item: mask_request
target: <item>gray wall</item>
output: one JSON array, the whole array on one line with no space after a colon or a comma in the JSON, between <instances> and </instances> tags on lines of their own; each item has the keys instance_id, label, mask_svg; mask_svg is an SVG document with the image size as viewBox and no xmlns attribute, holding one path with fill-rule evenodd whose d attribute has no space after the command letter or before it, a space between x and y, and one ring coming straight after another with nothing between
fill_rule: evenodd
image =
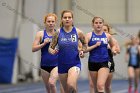
<instances>
[{"instance_id":1,"label":"gray wall","mask_svg":"<svg viewBox=\"0 0 140 93\"><path fill-rule=\"evenodd\" d=\"M72 0L73 2L73 8L75 15L75 22L78 24L89 24L89 23L92 18L91 14L92 15L96 16L100 16L102 17L110 23L113 24L133 24L140 23L140 14L138 14L139 10L139 5L140 1L138 0L86 0L88 1L82 0Z\"/></svg>"}]
</instances>

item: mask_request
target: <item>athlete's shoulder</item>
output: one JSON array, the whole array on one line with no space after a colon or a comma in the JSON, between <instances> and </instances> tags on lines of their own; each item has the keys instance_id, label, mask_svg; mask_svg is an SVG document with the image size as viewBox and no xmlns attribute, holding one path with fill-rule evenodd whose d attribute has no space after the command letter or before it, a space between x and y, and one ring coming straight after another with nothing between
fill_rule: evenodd
<instances>
[{"instance_id":1,"label":"athlete's shoulder","mask_svg":"<svg viewBox=\"0 0 140 93\"><path fill-rule=\"evenodd\" d=\"M106 33L104 32L109 42L112 41L113 41L113 40L112 36L108 33Z\"/></svg>"},{"instance_id":2,"label":"athlete's shoulder","mask_svg":"<svg viewBox=\"0 0 140 93\"><path fill-rule=\"evenodd\" d=\"M86 34L85 36L88 41L88 43L92 36L92 31L87 33Z\"/></svg>"},{"instance_id":3,"label":"athlete's shoulder","mask_svg":"<svg viewBox=\"0 0 140 93\"><path fill-rule=\"evenodd\" d=\"M60 28L56 30L56 32L60 32L61 28Z\"/></svg>"},{"instance_id":4,"label":"athlete's shoulder","mask_svg":"<svg viewBox=\"0 0 140 93\"><path fill-rule=\"evenodd\" d=\"M89 33L86 33L87 38L88 37L92 35L92 32L87 32Z\"/></svg>"},{"instance_id":5,"label":"athlete's shoulder","mask_svg":"<svg viewBox=\"0 0 140 93\"><path fill-rule=\"evenodd\" d=\"M43 36L44 35L44 31L42 30L38 31L37 31L36 35L39 36Z\"/></svg>"},{"instance_id":6,"label":"athlete's shoulder","mask_svg":"<svg viewBox=\"0 0 140 93\"><path fill-rule=\"evenodd\" d=\"M85 39L85 36L83 32L83 31L78 28L76 28L76 31L78 35L78 37L84 37Z\"/></svg>"},{"instance_id":7,"label":"athlete's shoulder","mask_svg":"<svg viewBox=\"0 0 140 93\"><path fill-rule=\"evenodd\" d=\"M79 28L75 27L74 27L77 31L81 31Z\"/></svg>"},{"instance_id":8,"label":"athlete's shoulder","mask_svg":"<svg viewBox=\"0 0 140 93\"><path fill-rule=\"evenodd\" d=\"M60 28L56 30L55 33L55 34L59 34L61 29L62 28Z\"/></svg>"},{"instance_id":9,"label":"athlete's shoulder","mask_svg":"<svg viewBox=\"0 0 140 93\"><path fill-rule=\"evenodd\" d=\"M83 31L76 27L75 28L78 33L80 32L84 32Z\"/></svg>"},{"instance_id":10,"label":"athlete's shoulder","mask_svg":"<svg viewBox=\"0 0 140 93\"><path fill-rule=\"evenodd\" d=\"M112 36L108 33L102 32L104 33L106 33L104 34L108 37L110 37Z\"/></svg>"},{"instance_id":11,"label":"athlete's shoulder","mask_svg":"<svg viewBox=\"0 0 140 93\"><path fill-rule=\"evenodd\" d=\"M94 32L90 31L92 32L85 33L88 35L92 34Z\"/></svg>"},{"instance_id":12,"label":"athlete's shoulder","mask_svg":"<svg viewBox=\"0 0 140 93\"><path fill-rule=\"evenodd\" d=\"M45 30L41 30L37 31L37 33L43 33L44 31Z\"/></svg>"},{"instance_id":13,"label":"athlete's shoulder","mask_svg":"<svg viewBox=\"0 0 140 93\"><path fill-rule=\"evenodd\" d=\"M75 27L78 34L83 34L84 36L84 32L80 29Z\"/></svg>"}]
</instances>

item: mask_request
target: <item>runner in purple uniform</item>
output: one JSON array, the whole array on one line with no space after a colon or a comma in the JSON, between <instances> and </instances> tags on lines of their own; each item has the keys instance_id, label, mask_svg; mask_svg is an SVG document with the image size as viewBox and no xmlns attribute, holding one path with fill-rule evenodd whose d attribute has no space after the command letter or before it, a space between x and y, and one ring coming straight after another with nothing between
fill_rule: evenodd
<instances>
[{"instance_id":1,"label":"runner in purple uniform","mask_svg":"<svg viewBox=\"0 0 140 93\"><path fill-rule=\"evenodd\" d=\"M54 35L55 31L55 27L57 19L57 16L55 14L49 13L51 14L47 14L44 19L45 29L42 31L37 32L35 39L33 43L32 50L34 52L41 50L41 61L40 65L42 70L41 71L41 75L45 84L45 85L47 92L48 93L54 93L58 92L56 90L56 82L58 79L58 56L57 52L55 55L50 54L48 51L49 46L51 41L52 41L52 36ZM63 93L63 89L61 86L61 93Z\"/></svg>"},{"instance_id":2,"label":"runner in purple uniform","mask_svg":"<svg viewBox=\"0 0 140 93\"><path fill-rule=\"evenodd\" d=\"M58 58L58 71L61 83L62 83L65 93L77 93L77 83L81 68L81 62L79 56L82 57L84 56L83 52L86 48L87 45L85 39L84 35L82 31L75 27L74 28L73 21L73 15L72 11L66 10L64 10L61 15L61 27L56 34L53 39L50 45L49 50L50 53L55 54L55 52L54 50L56 45L58 44L59 49ZM81 41L82 45L82 49L80 50L78 50L78 44L79 40Z\"/></svg>"}]
</instances>

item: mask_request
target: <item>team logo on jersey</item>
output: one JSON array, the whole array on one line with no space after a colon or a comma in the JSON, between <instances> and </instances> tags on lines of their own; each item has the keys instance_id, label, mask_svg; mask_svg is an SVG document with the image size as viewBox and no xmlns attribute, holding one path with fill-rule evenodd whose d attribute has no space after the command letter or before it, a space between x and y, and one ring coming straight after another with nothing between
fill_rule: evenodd
<instances>
[{"instance_id":1,"label":"team logo on jersey","mask_svg":"<svg viewBox=\"0 0 140 93\"><path fill-rule=\"evenodd\" d=\"M77 41L77 38L75 34L72 35L68 38L61 38L61 41L68 42L66 41L75 42Z\"/></svg>"},{"instance_id":2,"label":"team logo on jersey","mask_svg":"<svg viewBox=\"0 0 140 93\"><path fill-rule=\"evenodd\" d=\"M92 41L102 41L104 43L102 44L107 44L108 43L107 38L92 38Z\"/></svg>"},{"instance_id":3,"label":"team logo on jersey","mask_svg":"<svg viewBox=\"0 0 140 93\"><path fill-rule=\"evenodd\" d=\"M61 38L61 41L67 41L67 38Z\"/></svg>"},{"instance_id":4,"label":"team logo on jersey","mask_svg":"<svg viewBox=\"0 0 140 93\"><path fill-rule=\"evenodd\" d=\"M101 38L101 42L102 40L104 44L105 44L109 43L107 42L107 38Z\"/></svg>"},{"instance_id":5,"label":"team logo on jersey","mask_svg":"<svg viewBox=\"0 0 140 93\"><path fill-rule=\"evenodd\" d=\"M52 42L52 38L47 38L49 37L45 38L45 40L49 40L47 41Z\"/></svg>"}]
</instances>

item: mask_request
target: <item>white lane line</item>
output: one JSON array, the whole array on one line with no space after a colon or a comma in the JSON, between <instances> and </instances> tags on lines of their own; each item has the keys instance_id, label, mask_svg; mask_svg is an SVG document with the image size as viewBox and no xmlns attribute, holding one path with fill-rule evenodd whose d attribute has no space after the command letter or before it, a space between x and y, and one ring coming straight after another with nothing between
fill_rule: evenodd
<instances>
[{"instance_id":1,"label":"white lane line","mask_svg":"<svg viewBox=\"0 0 140 93\"><path fill-rule=\"evenodd\" d=\"M128 90L126 89L122 90L121 90L113 92L114 93L127 93ZM82 93L89 93L89 90L85 91L79 92Z\"/></svg>"},{"instance_id":2,"label":"white lane line","mask_svg":"<svg viewBox=\"0 0 140 93\"><path fill-rule=\"evenodd\" d=\"M34 88L38 88L37 89L41 87L30 87L32 88L24 87L19 87L21 88L15 87L17 88L13 88L1 90L0 89L0 93L7 93L12 92L16 91L14 92L18 91L18 92L19 93L19 91L29 90L32 90L30 89L34 90ZM43 90L45 88L40 88Z\"/></svg>"},{"instance_id":3,"label":"white lane line","mask_svg":"<svg viewBox=\"0 0 140 93\"><path fill-rule=\"evenodd\" d=\"M35 92L40 93L45 91L44 88L40 88L38 89L29 90L25 90L14 92L15 93L37 93Z\"/></svg>"},{"instance_id":4,"label":"white lane line","mask_svg":"<svg viewBox=\"0 0 140 93\"><path fill-rule=\"evenodd\" d=\"M89 93L89 90L85 91L79 92L82 93Z\"/></svg>"},{"instance_id":5,"label":"white lane line","mask_svg":"<svg viewBox=\"0 0 140 93\"><path fill-rule=\"evenodd\" d=\"M26 89L24 87L18 88L19 87L15 88L12 88L8 89L0 90L0 93L6 92L10 92L19 90Z\"/></svg>"},{"instance_id":6,"label":"white lane line","mask_svg":"<svg viewBox=\"0 0 140 93\"><path fill-rule=\"evenodd\" d=\"M112 93L127 93L129 91L126 89L122 90L120 90Z\"/></svg>"}]
</instances>

